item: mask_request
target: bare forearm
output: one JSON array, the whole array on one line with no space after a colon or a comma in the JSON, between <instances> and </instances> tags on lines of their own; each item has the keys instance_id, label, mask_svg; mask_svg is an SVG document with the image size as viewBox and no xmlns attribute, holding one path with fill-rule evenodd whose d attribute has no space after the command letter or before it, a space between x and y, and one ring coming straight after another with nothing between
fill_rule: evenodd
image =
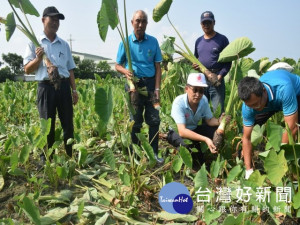
<instances>
[{"instance_id":1,"label":"bare forearm","mask_svg":"<svg viewBox=\"0 0 300 225\"><path fill-rule=\"evenodd\" d=\"M70 78L69 76L70 83L70 87L71 85L72 90L76 90L76 86L75 81L74 71L72 70L68 71L70 72Z\"/></svg>"},{"instance_id":2,"label":"bare forearm","mask_svg":"<svg viewBox=\"0 0 300 225\"><path fill-rule=\"evenodd\" d=\"M155 89L160 89L161 79L161 68L160 63L156 63L155 66L156 70L155 77Z\"/></svg>"},{"instance_id":3,"label":"bare forearm","mask_svg":"<svg viewBox=\"0 0 300 225\"><path fill-rule=\"evenodd\" d=\"M42 58L38 58L38 57L28 63L24 66L24 70L26 74L30 74L34 72L38 69L39 66L42 61Z\"/></svg>"},{"instance_id":4,"label":"bare forearm","mask_svg":"<svg viewBox=\"0 0 300 225\"><path fill-rule=\"evenodd\" d=\"M247 138L243 137L243 142L242 142L243 144L242 145L243 149L244 163L247 170L251 169L252 167L251 163L252 159L252 147L251 140Z\"/></svg>"}]
</instances>

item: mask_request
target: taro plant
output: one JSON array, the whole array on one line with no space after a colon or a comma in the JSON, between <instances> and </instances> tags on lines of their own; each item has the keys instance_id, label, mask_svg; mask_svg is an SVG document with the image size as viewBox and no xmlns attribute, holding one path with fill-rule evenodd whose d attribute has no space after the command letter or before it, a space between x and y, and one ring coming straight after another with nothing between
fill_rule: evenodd
<instances>
[{"instance_id":1,"label":"taro plant","mask_svg":"<svg viewBox=\"0 0 300 225\"><path fill-rule=\"evenodd\" d=\"M27 17L27 14L33 15L38 17L40 16L38 12L29 0L8 0L8 2L11 7L13 11L13 12L9 13L6 18L0 17L0 23L5 24L6 36L7 41L9 41L14 32L16 27L30 39L36 48L41 46L37 39L35 34L31 26ZM48 57L44 53L43 58L43 59L47 67L47 71L49 76L50 81L54 84L55 89L59 89L60 87L60 79L58 71L58 68L52 63ZM21 18L20 17L15 8L19 8L23 14L27 23L27 27ZM15 21L15 16L16 16L21 25L17 25Z\"/></svg>"},{"instance_id":2,"label":"taro plant","mask_svg":"<svg viewBox=\"0 0 300 225\"><path fill-rule=\"evenodd\" d=\"M120 20L118 12L118 7L117 0L103 0L102 3L101 8L98 14L97 19L98 27L100 36L103 41L105 41L109 25L113 29L117 28L118 31L123 43L125 50L128 63L128 67L131 72L134 73L132 66L132 62L128 37L127 21L126 10L126 1L124 0L124 14L125 34ZM133 76L131 80L127 78L127 83L129 87L129 91L131 103L136 109L138 102L138 95L139 93L147 96L148 94L146 87L140 88L136 87L137 78Z\"/></svg>"},{"instance_id":3,"label":"taro plant","mask_svg":"<svg viewBox=\"0 0 300 225\"><path fill-rule=\"evenodd\" d=\"M230 79L228 83L230 86L230 92L229 99L227 103L225 111L225 115L230 115L234 116L234 112L233 108L238 100L237 87L238 82L246 75L242 73L238 73L238 68L241 68L242 64L242 58L248 55L254 51L253 45L251 40L246 37L242 37L235 40L228 45L220 54L218 62L230 62L235 60L235 66L233 75ZM219 151L222 146L224 138L224 134L226 123L226 117L224 116L218 128L215 133L213 138L213 142Z\"/></svg>"}]
</instances>

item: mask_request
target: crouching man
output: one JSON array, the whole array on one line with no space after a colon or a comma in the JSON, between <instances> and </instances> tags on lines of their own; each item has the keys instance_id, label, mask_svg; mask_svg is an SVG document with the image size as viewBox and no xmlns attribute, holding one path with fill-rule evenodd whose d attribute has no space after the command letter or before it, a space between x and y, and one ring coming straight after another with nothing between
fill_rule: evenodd
<instances>
[{"instance_id":1,"label":"crouching man","mask_svg":"<svg viewBox=\"0 0 300 225\"><path fill-rule=\"evenodd\" d=\"M204 158L200 148L200 142L205 142L212 153L217 153L216 148L212 140L214 133L220 124L224 115L223 113L220 118L214 118L209 105L208 100L204 94L205 88L208 86L206 82L205 77L202 73L192 73L188 75L187 83L185 89L186 93L176 97L172 105L171 115L177 125L178 131L177 134L174 130L170 130L167 138L169 143L175 147L183 146L188 148L192 148L194 147L198 149L198 153L192 153L193 161L200 165L204 162ZM184 142L184 139L188 139L192 141L192 144L188 145ZM203 118L206 122L201 125L198 125ZM230 120L230 117L227 118Z\"/></svg>"}]
</instances>

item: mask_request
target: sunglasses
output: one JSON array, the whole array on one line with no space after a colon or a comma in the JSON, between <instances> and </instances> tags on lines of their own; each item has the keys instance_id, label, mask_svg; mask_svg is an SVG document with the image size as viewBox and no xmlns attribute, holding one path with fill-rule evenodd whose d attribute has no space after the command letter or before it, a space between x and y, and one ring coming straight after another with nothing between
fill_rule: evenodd
<instances>
[{"instance_id":1,"label":"sunglasses","mask_svg":"<svg viewBox=\"0 0 300 225\"><path fill-rule=\"evenodd\" d=\"M196 88L198 87L188 86L193 92L194 94L198 92L200 94L204 94L204 89L205 88L201 87Z\"/></svg>"}]
</instances>

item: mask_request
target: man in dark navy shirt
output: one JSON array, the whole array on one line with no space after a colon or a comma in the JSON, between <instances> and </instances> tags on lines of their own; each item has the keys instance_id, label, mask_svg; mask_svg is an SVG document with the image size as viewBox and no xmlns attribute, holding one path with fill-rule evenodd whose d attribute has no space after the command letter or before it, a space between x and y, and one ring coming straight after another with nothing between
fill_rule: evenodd
<instances>
[{"instance_id":1,"label":"man in dark navy shirt","mask_svg":"<svg viewBox=\"0 0 300 225\"><path fill-rule=\"evenodd\" d=\"M214 74L217 76L220 86L215 86L207 80L208 87L205 94L212 104L213 110L215 112L219 104L221 105L221 113L224 112L225 90L224 77L229 71L232 63L218 63L218 59L221 52L229 43L227 37L219 33L214 30L215 22L213 13L209 11L206 11L201 14L201 25L204 35L200 37L196 40L194 54L203 65ZM193 64L194 68L199 70L198 64Z\"/></svg>"}]
</instances>

